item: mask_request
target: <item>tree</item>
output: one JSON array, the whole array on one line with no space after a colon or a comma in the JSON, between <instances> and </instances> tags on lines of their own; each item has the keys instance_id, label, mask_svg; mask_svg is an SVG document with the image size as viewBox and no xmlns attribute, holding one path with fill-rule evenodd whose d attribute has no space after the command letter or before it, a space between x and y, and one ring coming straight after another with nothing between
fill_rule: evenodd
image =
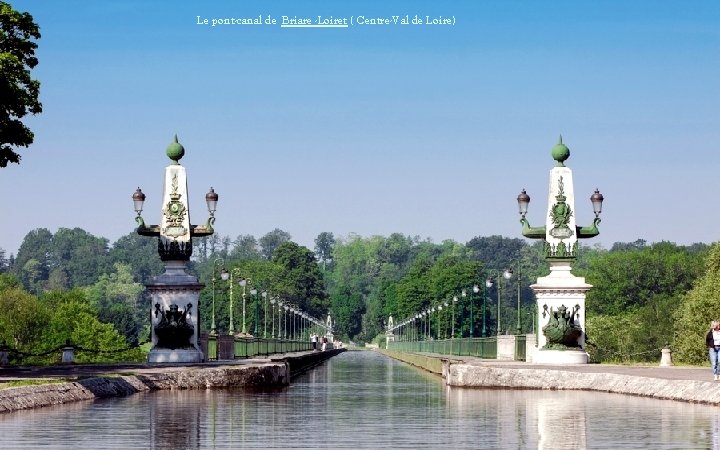
<instances>
[{"instance_id":1,"label":"tree","mask_svg":"<svg viewBox=\"0 0 720 450\"><path fill-rule=\"evenodd\" d=\"M18 251L17 256L12 266L13 272L20 277L26 289L32 290L30 285L26 281L26 277L22 274L26 268L26 264L31 260L37 261L32 269L38 273L33 275L35 280L43 281L47 280L50 272L49 265L49 258L52 247L52 234L48 229L40 228L31 231L27 233L22 242Z\"/></svg>"},{"instance_id":2,"label":"tree","mask_svg":"<svg viewBox=\"0 0 720 450\"><path fill-rule=\"evenodd\" d=\"M588 257L588 268L586 272L579 270L594 287L587 295L587 320L588 348L592 358L598 361L651 361L659 358L660 348L673 341L673 330L676 329L676 341L685 338L677 336L677 310L685 294L702 271L703 250L697 247L691 249L666 242L648 245L641 239L630 245L614 245L615 250L598 252ZM684 315L687 321L697 320L698 316L689 313ZM716 314L717 309L710 308L707 315ZM696 328L690 327L695 334ZM702 349L702 340L698 346Z\"/></svg>"},{"instance_id":3,"label":"tree","mask_svg":"<svg viewBox=\"0 0 720 450\"><path fill-rule=\"evenodd\" d=\"M315 260L315 255L308 249L293 242L286 242L277 247L274 253L273 261L278 267L277 279L278 283L277 289L280 298L296 305L302 310L313 316L320 318L325 315L328 309L328 302L322 275Z\"/></svg>"},{"instance_id":4,"label":"tree","mask_svg":"<svg viewBox=\"0 0 720 450\"><path fill-rule=\"evenodd\" d=\"M509 238L497 235L483 237L475 237L466 244L467 248L472 251L474 258L482 262L488 267L494 268L502 270L509 267L516 261L520 254L522 249L527 245L523 239L515 238Z\"/></svg>"},{"instance_id":5,"label":"tree","mask_svg":"<svg viewBox=\"0 0 720 450\"><path fill-rule=\"evenodd\" d=\"M711 248L705 262L705 272L696 282L691 290L683 298L674 318L674 356L681 362L695 364L703 363L707 358L707 350L704 344L705 335L710 330L710 321L720 318L720 244L714 244Z\"/></svg>"},{"instance_id":6,"label":"tree","mask_svg":"<svg viewBox=\"0 0 720 450\"><path fill-rule=\"evenodd\" d=\"M130 265L134 280L140 283L147 283L153 276L161 274L164 266L159 256L157 246L157 240L140 235L135 232L132 232L120 238L115 242L109 252L110 263L114 265L118 263Z\"/></svg>"},{"instance_id":7,"label":"tree","mask_svg":"<svg viewBox=\"0 0 720 450\"><path fill-rule=\"evenodd\" d=\"M347 292L337 293L331 298L331 314L334 321L334 327L336 332L342 336L350 338L358 335L361 331L361 323L360 318L364 312L365 307L362 296L358 293Z\"/></svg>"},{"instance_id":8,"label":"tree","mask_svg":"<svg viewBox=\"0 0 720 450\"><path fill-rule=\"evenodd\" d=\"M667 242L660 242L648 246L644 245L634 249L625 248L620 251L601 252L588 261L588 270L586 274L579 270L578 275L587 275L587 282L595 287L588 293L587 302L588 314L606 314L613 315L620 314L634 308L652 303L652 298L659 295L671 296L676 298L690 289L694 280L702 270L702 258L683 247Z\"/></svg>"},{"instance_id":9,"label":"tree","mask_svg":"<svg viewBox=\"0 0 720 450\"><path fill-rule=\"evenodd\" d=\"M20 278L25 288L29 291L39 294L44 290L44 284L42 266L38 260L34 259L30 259L25 264L20 271Z\"/></svg>"},{"instance_id":10,"label":"tree","mask_svg":"<svg viewBox=\"0 0 720 450\"><path fill-rule=\"evenodd\" d=\"M6 251L4 249L0 248L0 273L2 273L7 272L9 264L9 262L5 255L6 255Z\"/></svg>"},{"instance_id":11,"label":"tree","mask_svg":"<svg viewBox=\"0 0 720 450\"><path fill-rule=\"evenodd\" d=\"M247 234L249 235L238 235L238 236L233 243L233 247L230 253L230 258L232 259L243 260L258 259L262 256L259 251L259 244L257 240L254 236Z\"/></svg>"},{"instance_id":12,"label":"tree","mask_svg":"<svg viewBox=\"0 0 720 450\"><path fill-rule=\"evenodd\" d=\"M636 250L641 250L647 246L647 241L644 239L638 239L633 242L615 242L611 248L611 251Z\"/></svg>"},{"instance_id":13,"label":"tree","mask_svg":"<svg viewBox=\"0 0 720 450\"><path fill-rule=\"evenodd\" d=\"M0 297L0 339L13 347L22 351L36 351L35 344L39 342L43 329L47 325L48 312L40 303L36 297L17 287L2 290Z\"/></svg>"},{"instance_id":14,"label":"tree","mask_svg":"<svg viewBox=\"0 0 720 450\"><path fill-rule=\"evenodd\" d=\"M22 288L22 285L19 279L15 275L11 274L0 274L0 292L6 289L18 288Z\"/></svg>"},{"instance_id":15,"label":"tree","mask_svg":"<svg viewBox=\"0 0 720 450\"><path fill-rule=\"evenodd\" d=\"M74 345L83 349L76 353L76 360L81 363L86 362L115 361L139 361L143 359L142 351L138 348L121 352L117 351L128 347L128 343L118 332L112 324L100 322L97 317L98 312L82 290L76 289L65 292L52 292L42 297L41 301L46 307L50 319L44 324L42 340L36 350L43 349L48 350L63 345L67 339Z\"/></svg>"},{"instance_id":16,"label":"tree","mask_svg":"<svg viewBox=\"0 0 720 450\"><path fill-rule=\"evenodd\" d=\"M325 270L327 262L331 260L332 256L333 248L335 244L335 240L334 236L332 232L322 232L316 237L315 242L315 252L318 258L323 264L323 270Z\"/></svg>"},{"instance_id":17,"label":"tree","mask_svg":"<svg viewBox=\"0 0 720 450\"><path fill-rule=\"evenodd\" d=\"M69 287L79 287L91 285L97 280L99 276L109 270L108 257L108 239L95 236L80 228L61 228L53 235L49 263L50 269L63 268L69 280Z\"/></svg>"},{"instance_id":18,"label":"tree","mask_svg":"<svg viewBox=\"0 0 720 450\"><path fill-rule=\"evenodd\" d=\"M269 232L259 239L259 243L262 249L262 254L267 260L272 259L275 249L284 243L290 241L291 237L289 233L277 228L270 232Z\"/></svg>"},{"instance_id":19,"label":"tree","mask_svg":"<svg viewBox=\"0 0 720 450\"><path fill-rule=\"evenodd\" d=\"M0 167L6 167L8 163L19 163L21 158L12 147L27 147L34 142L34 134L20 120L29 113L34 115L42 112L42 106L38 98L40 85L39 81L31 79L30 71L39 63L34 53L38 45L33 41L41 38L38 26L30 14L16 11L6 2L0 2Z\"/></svg>"},{"instance_id":20,"label":"tree","mask_svg":"<svg viewBox=\"0 0 720 450\"><path fill-rule=\"evenodd\" d=\"M134 282L130 266L116 262L114 273L101 275L98 281L93 285L85 289L88 297L97 310L99 319L103 322L113 324L116 330L126 338L130 343L135 344L141 340L141 333L143 322L146 317L144 309L137 306L143 292L143 286L138 283Z\"/></svg>"}]
</instances>

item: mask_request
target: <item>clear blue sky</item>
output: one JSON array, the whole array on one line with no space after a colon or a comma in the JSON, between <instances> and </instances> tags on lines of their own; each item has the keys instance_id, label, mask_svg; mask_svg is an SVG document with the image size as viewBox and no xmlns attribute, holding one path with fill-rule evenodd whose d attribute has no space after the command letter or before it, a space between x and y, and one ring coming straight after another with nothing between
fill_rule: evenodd
<instances>
[{"instance_id":1,"label":"clear blue sky","mask_svg":"<svg viewBox=\"0 0 720 450\"><path fill-rule=\"evenodd\" d=\"M641 238L686 243L717 241L720 152L720 2L712 1L256 1L150 2L149 1L12 1L15 8L33 13L42 33L34 76L40 80L44 113L27 121L37 136L31 149L21 149L22 163L0 170L0 216L5 221L0 246L14 253L27 231L36 228L80 227L113 241L136 227L130 196L139 185L147 195L145 221L159 222L162 175L168 160L163 152L176 132L186 149L193 223L205 222L204 196L211 184L220 195L216 227L221 235L254 234L257 238L276 227L288 231L298 243L311 247L318 233L385 235L395 232L465 242L477 235L521 236L515 198L523 187L531 196L529 219L533 225L544 223L551 149L560 132L573 153L567 165L574 169L577 223L584 225L593 219L589 197L596 186L606 197L600 238L593 240L604 245ZM269 16L433 16L455 17L455 26L355 26L337 29L290 29L277 26L199 26L196 18Z\"/></svg>"}]
</instances>

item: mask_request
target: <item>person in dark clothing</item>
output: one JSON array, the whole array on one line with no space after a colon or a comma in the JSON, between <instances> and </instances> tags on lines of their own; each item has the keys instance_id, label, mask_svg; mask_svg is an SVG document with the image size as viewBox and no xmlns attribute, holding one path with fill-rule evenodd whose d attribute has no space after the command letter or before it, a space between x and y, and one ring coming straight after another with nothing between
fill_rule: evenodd
<instances>
[{"instance_id":1,"label":"person in dark clothing","mask_svg":"<svg viewBox=\"0 0 720 450\"><path fill-rule=\"evenodd\" d=\"M706 336L706 345L708 349L711 366L715 381L720 381L720 321L711 321L711 327Z\"/></svg>"}]
</instances>

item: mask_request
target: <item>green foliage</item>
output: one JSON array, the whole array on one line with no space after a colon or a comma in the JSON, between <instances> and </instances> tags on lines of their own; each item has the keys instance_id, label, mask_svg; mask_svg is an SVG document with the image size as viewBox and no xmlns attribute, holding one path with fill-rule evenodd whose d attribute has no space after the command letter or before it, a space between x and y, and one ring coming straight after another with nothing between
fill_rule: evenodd
<instances>
[{"instance_id":1,"label":"green foliage","mask_svg":"<svg viewBox=\"0 0 720 450\"><path fill-rule=\"evenodd\" d=\"M469 248L452 241L446 241L439 245L396 233L386 238L376 236L364 239L353 235L338 241L334 247L332 271L327 275L333 317L339 318L337 324L342 333L347 333L351 338L363 341L371 341L377 334L384 334L387 319L391 315L398 321L411 317L427 307L451 302L454 296L459 296L464 288L468 294L474 284L484 284L483 263L478 260L478 249L484 241L478 239L474 241L477 248ZM440 315L440 335L447 336L454 328L458 336L461 331L469 335L470 295L458 299L453 308L446 307ZM507 242L514 252L520 247L516 241L498 237L490 242ZM476 301L473 313L476 325L481 321L481 312ZM357 323L362 323L361 331L357 332ZM498 253L497 248L493 247L493 252Z\"/></svg>"},{"instance_id":2,"label":"green foliage","mask_svg":"<svg viewBox=\"0 0 720 450\"><path fill-rule=\"evenodd\" d=\"M672 297L656 296L650 303L620 315L590 315L586 322L586 330L589 341L588 351L593 361L604 362L631 362L635 361L652 362L660 360L661 348L673 341L673 306L675 301Z\"/></svg>"},{"instance_id":3,"label":"green foliage","mask_svg":"<svg viewBox=\"0 0 720 450\"><path fill-rule=\"evenodd\" d=\"M471 252L475 260L483 262L488 267L492 267L504 270L514 264L522 250L526 245L525 240L517 238L509 238L497 235L483 237L479 236L472 239L465 245Z\"/></svg>"},{"instance_id":4,"label":"green foliage","mask_svg":"<svg viewBox=\"0 0 720 450\"><path fill-rule=\"evenodd\" d=\"M273 254L273 263L278 266L277 279L279 281L274 290L280 297L288 302L296 305L302 310L320 319L327 310L329 304L326 293L322 274L319 269L314 254L308 249L293 242L285 242L276 248Z\"/></svg>"},{"instance_id":5,"label":"green foliage","mask_svg":"<svg viewBox=\"0 0 720 450\"><path fill-rule=\"evenodd\" d=\"M75 299L69 299L58 304L52 311L51 319L48 324L43 346L51 348L64 344L67 338L73 345L82 348L76 354L76 359L78 363L125 361L139 361L144 359L143 352L137 349L120 352L114 351L128 348L128 343L111 324L100 322L97 317L97 312L88 302Z\"/></svg>"},{"instance_id":6,"label":"green foliage","mask_svg":"<svg viewBox=\"0 0 720 450\"><path fill-rule=\"evenodd\" d=\"M70 229L60 228L54 236L48 229L41 228L29 232L25 237L21 245L12 271L18 275L26 289L40 295L44 290L57 289L69 289L75 287L86 286L95 282L100 275L109 269L108 258L107 239L96 237L79 228Z\"/></svg>"},{"instance_id":7,"label":"green foliage","mask_svg":"<svg viewBox=\"0 0 720 450\"><path fill-rule=\"evenodd\" d=\"M247 260L258 259L262 257L258 249L260 245L255 237L251 235L239 235L234 242L233 248L229 255L229 259L242 260Z\"/></svg>"},{"instance_id":8,"label":"green foliage","mask_svg":"<svg viewBox=\"0 0 720 450\"><path fill-rule=\"evenodd\" d=\"M588 315L596 314L605 315L618 315L630 310L653 303L653 298L659 295L672 297L678 299L685 292L689 290L698 273L702 273L702 258L687 249L668 242L662 242L640 248L598 253L589 261L586 274L587 282L594 286L587 296Z\"/></svg>"},{"instance_id":9,"label":"green foliage","mask_svg":"<svg viewBox=\"0 0 720 450\"><path fill-rule=\"evenodd\" d=\"M9 260L6 256L6 252L4 249L0 248L0 274L7 272L9 268Z\"/></svg>"},{"instance_id":10,"label":"green foliage","mask_svg":"<svg viewBox=\"0 0 720 450\"><path fill-rule=\"evenodd\" d=\"M14 288L22 288L22 285L19 279L15 275L9 274L0 274L0 292L1 292L7 289Z\"/></svg>"},{"instance_id":11,"label":"green foliage","mask_svg":"<svg viewBox=\"0 0 720 450\"><path fill-rule=\"evenodd\" d=\"M269 260L273 257L275 249L284 243L289 242L291 238L290 234L278 228L276 228L269 232L259 239L259 243L262 249L262 256Z\"/></svg>"},{"instance_id":12,"label":"green foliage","mask_svg":"<svg viewBox=\"0 0 720 450\"><path fill-rule=\"evenodd\" d=\"M332 311L332 316L335 322L335 328L338 334L345 339L360 334L362 328L361 321L357 319L362 316L365 310L365 304L361 294L356 292L337 292L331 298L330 310Z\"/></svg>"},{"instance_id":13,"label":"green foliage","mask_svg":"<svg viewBox=\"0 0 720 450\"><path fill-rule=\"evenodd\" d=\"M0 167L6 167L8 163L19 163L21 157L12 149L19 146L26 147L33 143L34 133L20 121L28 114L39 114L43 110L38 98L40 83L32 79L30 72L38 63L35 53L37 46L35 40L40 39L39 28L30 14L16 11L7 2L0 2Z\"/></svg>"},{"instance_id":14,"label":"green foliage","mask_svg":"<svg viewBox=\"0 0 720 450\"><path fill-rule=\"evenodd\" d=\"M130 266L134 280L140 283L148 283L152 277L161 274L163 270L163 265L158 253L157 245L157 240L148 238L140 235L135 232L131 232L117 240L109 251L109 261L113 265L120 263Z\"/></svg>"},{"instance_id":15,"label":"green foliage","mask_svg":"<svg viewBox=\"0 0 720 450\"><path fill-rule=\"evenodd\" d=\"M108 239L96 237L79 228L61 228L53 235L49 261L49 265L52 270L62 269L66 275L69 283L68 287L88 286L96 281L100 275L104 273L111 267L108 263Z\"/></svg>"},{"instance_id":16,"label":"green foliage","mask_svg":"<svg viewBox=\"0 0 720 450\"><path fill-rule=\"evenodd\" d=\"M683 304L681 308L689 308L683 298L699 274L703 273L702 260L706 250L701 246L685 247L666 242L647 245L645 241L639 240L629 244L616 243L611 251L592 251L585 255L586 269L577 271L581 275L585 275L588 282L594 286L587 296L587 333L591 344L589 351L594 359L600 361L656 361L660 356L660 349L669 344L684 347L678 358L688 362L698 362L701 358L696 356L703 351L704 335L700 331L702 338L688 346L684 333L677 333L678 305ZM709 319L691 329L708 329ZM692 345L699 345L698 350L692 353Z\"/></svg>"},{"instance_id":17,"label":"green foliage","mask_svg":"<svg viewBox=\"0 0 720 450\"><path fill-rule=\"evenodd\" d=\"M126 361L139 361L145 358L143 352L137 349L119 352L113 350L124 349L129 345L111 324L101 323L97 317L97 311L81 290L75 290L63 292L58 291L50 292L39 299L19 288L7 286L0 288L0 338L13 348L26 353L38 355L47 352L45 356L31 356L23 359L24 364L42 364L58 362L60 351L56 349L69 341L74 345L93 351L87 352L81 351L76 354L77 362ZM113 351L108 354L102 351Z\"/></svg>"},{"instance_id":18,"label":"green foliage","mask_svg":"<svg viewBox=\"0 0 720 450\"><path fill-rule=\"evenodd\" d=\"M31 231L27 233L22 242L18 251L12 270L19 278L27 290L37 293L41 292L43 288L43 281L47 280L50 272L49 265L49 256L51 251L52 241L52 235L48 229L40 228Z\"/></svg>"},{"instance_id":19,"label":"green foliage","mask_svg":"<svg viewBox=\"0 0 720 450\"><path fill-rule=\"evenodd\" d=\"M97 311L98 317L102 322L112 324L118 332L126 338L130 344L135 345L144 339L140 335L143 329L143 324L147 316L146 306L140 302L144 288L138 283L134 282L130 266L119 263L115 263L115 272L101 275L97 282L91 286L84 288L88 298Z\"/></svg>"},{"instance_id":20,"label":"green foliage","mask_svg":"<svg viewBox=\"0 0 720 450\"><path fill-rule=\"evenodd\" d=\"M333 233L329 232L322 232L316 237L315 242L315 253L319 261L323 262L323 268L325 269L328 262L331 261L332 257L333 248L335 244L335 239Z\"/></svg>"},{"instance_id":21,"label":"green foliage","mask_svg":"<svg viewBox=\"0 0 720 450\"><path fill-rule=\"evenodd\" d=\"M43 329L48 321L49 313L34 296L17 287L11 287L0 291L0 339L12 347L22 351L34 351L34 345L41 340Z\"/></svg>"},{"instance_id":22,"label":"green foliage","mask_svg":"<svg viewBox=\"0 0 720 450\"><path fill-rule=\"evenodd\" d=\"M705 262L705 272L697 281L692 289L684 296L674 317L674 332L673 357L680 362L694 364L704 363L708 358L705 343L705 336L710 328L710 321L715 320L720 320L720 244L715 243L710 249Z\"/></svg>"}]
</instances>

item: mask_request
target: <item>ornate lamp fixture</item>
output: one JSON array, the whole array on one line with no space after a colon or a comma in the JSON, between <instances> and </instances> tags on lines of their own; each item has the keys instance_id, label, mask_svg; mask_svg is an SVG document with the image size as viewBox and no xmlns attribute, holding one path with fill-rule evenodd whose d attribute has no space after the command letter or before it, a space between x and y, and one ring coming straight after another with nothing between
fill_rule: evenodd
<instances>
[{"instance_id":1,"label":"ornate lamp fixture","mask_svg":"<svg viewBox=\"0 0 720 450\"><path fill-rule=\"evenodd\" d=\"M143 207L146 196L139 187L132 196L135 211L137 215L135 219L138 224L137 233L144 236L158 237L160 242L158 248L160 256L163 261L174 260L188 261L192 253L192 237L202 237L212 235L214 231L215 213L219 196L212 187L206 195L207 207L210 215L205 225L190 225L186 170L179 163L185 152L184 147L180 144L176 135L166 150L166 154L173 161L166 169L163 199L163 205L161 225L146 225L142 215Z\"/></svg>"},{"instance_id":2,"label":"ornate lamp fixture","mask_svg":"<svg viewBox=\"0 0 720 450\"><path fill-rule=\"evenodd\" d=\"M570 157L570 150L562 143L562 135L551 151L552 156L556 161L556 166L551 172L548 214L545 227L531 227L526 217L530 201L530 197L523 188L517 199L523 236L533 239L544 239L546 243L545 248L546 257L553 259L574 259L577 254L577 239L591 238L599 234L598 226L601 221L600 215L604 198L597 188L590 198L595 216L592 225L583 227L575 225L574 196L571 171L563 163Z\"/></svg>"}]
</instances>

